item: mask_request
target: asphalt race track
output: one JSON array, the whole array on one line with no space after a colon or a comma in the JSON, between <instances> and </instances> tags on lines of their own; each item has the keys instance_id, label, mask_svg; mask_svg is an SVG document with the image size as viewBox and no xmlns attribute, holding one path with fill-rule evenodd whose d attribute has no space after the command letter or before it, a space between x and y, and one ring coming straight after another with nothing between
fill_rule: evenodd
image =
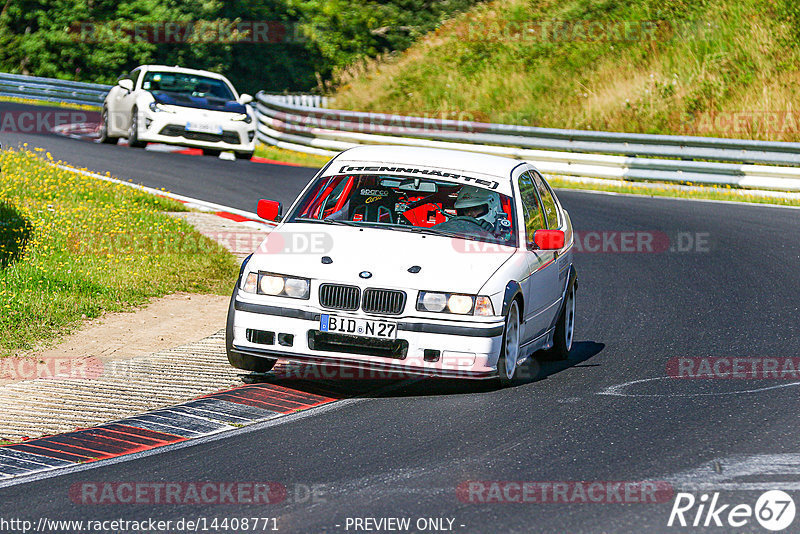
<instances>
[{"instance_id":1,"label":"asphalt race track","mask_svg":"<svg viewBox=\"0 0 800 534\"><path fill-rule=\"evenodd\" d=\"M514 388L497 390L492 384L429 379L400 382L364 398L338 402L289 418L146 455L83 466L52 477L0 488L0 517L100 520L272 517L281 532L359 532L353 519L398 517L451 519L454 532L678 532L698 529L666 526L675 497L655 503L515 503L477 502L458 490L471 481L563 482L584 481L658 481L695 495L720 491L720 502L752 504L765 489L781 488L800 497L800 379L678 379L668 376L676 358L798 357L800 329L800 210L561 191L559 196L571 216L585 252L576 255L579 280L576 345L568 362L534 362L526 368L530 377ZM26 143L47 148L56 159L201 199L254 212L258 197L290 201L313 173L311 169L152 152L45 135L0 134L2 147ZM69 498L72 485L84 482L196 482L272 481L287 487L287 499L271 505L77 505ZM620 231L655 237L655 251L620 252ZM754 519L736 532L765 532ZM310 498L304 490L316 486L318 497Z\"/></svg>"}]
</instances>

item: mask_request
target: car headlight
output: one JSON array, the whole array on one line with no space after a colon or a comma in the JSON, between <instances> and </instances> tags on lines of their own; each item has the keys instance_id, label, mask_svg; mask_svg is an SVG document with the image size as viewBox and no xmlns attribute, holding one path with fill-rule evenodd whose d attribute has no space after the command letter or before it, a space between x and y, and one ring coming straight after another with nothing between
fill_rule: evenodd
<instances>
[{"instance_id":1,"label":"car headlight","mask_svg":"<svg viewBox=\"0 0 800 534\"><path fill-rule=\"evenodd\" d=\"M151 102L149 105L150 110L154 112L161 112L174 113L174 111L170 109L163 105L156 102Z\"/></svg>"},{"instance_id":2,"label":"car headlight","mask_svg":"<svg viewBox=\"0 0 800 534\"><path fill-rule=\"evenodd\" d=\"M416 310L437 313L449 313L463 315L468 315L489 316L494 315L493 306L489 297L485 296L431 292L420 292L418 297Z\"/></svg>"},{"instance_id":3,"label":"car headlight","mask_svg":"<svg viewBox=\"0 0 800 534\"><path fill-rule=\"evenodd\" d=\"M252 123L252 118L249 114L245 113L241 113L243 114L238 114L232 117L231 120L234 121L239 121L244 122L248 124Z\"/></svg>"},{"instance_id":4,"label":"car headlight","mask_svg":"<svg viewBox=\"0 0 800 534\"><path fill-rule=\"evenodd\" d=\"M310 279L285 276L277 274L262 272L250 272L244 281L241 288L244 292L264 295L277 296L299 299L308 299L310 294Z\"/></svg>"}]
</instances>

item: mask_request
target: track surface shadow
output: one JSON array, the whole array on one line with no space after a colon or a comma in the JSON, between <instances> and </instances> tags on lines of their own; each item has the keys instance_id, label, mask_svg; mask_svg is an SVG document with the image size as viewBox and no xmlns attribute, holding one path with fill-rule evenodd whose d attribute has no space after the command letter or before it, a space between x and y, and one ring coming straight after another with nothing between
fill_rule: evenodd
<instances>
[{"instance_id":1,"label":"track surface shadow","mask_svg":"<svg viewBox=\"0 0 800 534\"><path fill-rule=\"evenodd\" d=\"M307 393L323 394L336 398L349 398L356 397L383 398L421 396L441 396L491 392L501 389L497 380L475 380L429 377L411 378L408 384L409 377L384 374L371 375L369 371L347 370L339 372L339 367L307 365L296 366L288 365L278 367L270 373L241 375L245 383L271 383ZM540 353L533 354L517 371L518 378L512 387L518 387L540 381L572 367L600 366L585 363L604 349L605 344L592 341L575 342L568 359L561 361L540 361Z\"/></svg>"}]
</instances>

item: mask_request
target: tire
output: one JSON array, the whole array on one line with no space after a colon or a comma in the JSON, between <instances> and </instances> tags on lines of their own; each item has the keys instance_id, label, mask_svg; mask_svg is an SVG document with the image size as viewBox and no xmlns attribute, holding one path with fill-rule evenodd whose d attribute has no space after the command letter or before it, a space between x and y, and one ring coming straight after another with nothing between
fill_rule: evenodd
<instances>
[{"instance_id":1,"label":"tire","mask_svg":"<svg viewBox=\"0 0 800 534\"><path fill-rule=\"evenodd\" d=\"M276 359L256 357L229 350L227 353L229 363L234 367L238 369L258 373L267 373L276 365L277 361Z\"/></svg>"},{"instance_id":2,"label":"tire","mask_svg":"<svg viewBox=\"0 0 800 534\"><path fill-rule=\"evenodd\" d=\"M236 152L235 155L236 159L245 160L250 160L253 156L254 152Z\"/></svg>"},{"instance_id":3,"label":"tire","mask_svg":"<svg viewBox=\"0 0 800 534\"><path fill-rule=\"evenodd\" d=\"M576 289L574 283L569 286L566 295L564 305L555 328L553 344L552 348L544 352L545 359L558 361L567 359L573 343L574 335L575 311L575 305Z\"/></svg>"},{"instance_id":4,"label":"tire","mask_svg":"<svg viewBox=\"0 0 800 534\"><path fill-rule=\"evenodd\" d=\"M102 111L100 133L98 141L103 144L117 144L119 138L115 137L108 136L108 110L104 107Z\"/></svg>"},{"instance_id":5,"label":"tire","mask_svg":"<svg viewBox=\"0 0 800 534\"><path fill-rule=\"evenodd\" d=\"M222 151L217 149L209 149L203 148L202 151L204 156L208 156L219 157Z\"/></svg>"},{"instance_id":6,"label":"tire","mask_svg":"<svg viewBox=\"0 0 800 534\"><path fill-rule=\"evenodd\" d=\"M514 299L506 316L506 322L503 335L501 351L498 361L498 376L501 387L507 387L513 385L517 371L517 360L519 359L520 343L520 318L518 301Z\"/></svg>"},{"instance_id":7,"label":"tire","mask_svg":"<svg viewBox=\"0 0 800 534\"><path fill-rule=\"evenodd\" d=\"M235 368L256 373L265 373L270 371L277 363L277 359L257 357L241 353L233 349L233 326L234 304L236 291L233 292L229 306L226 328L226 352L229 363Z\"/></svg>"},{"instance_id":8,"label":"tire","mask_svg":"<svg viewBox=\"0 0 800 534\"><path fill-rule=\"evenodd\" d=\"M134 148L144 148L148 143L138 140L138 110L134 107L131 119L131 124L129 133L128 142L129 147Z\"/></svg>"}]
</instances>

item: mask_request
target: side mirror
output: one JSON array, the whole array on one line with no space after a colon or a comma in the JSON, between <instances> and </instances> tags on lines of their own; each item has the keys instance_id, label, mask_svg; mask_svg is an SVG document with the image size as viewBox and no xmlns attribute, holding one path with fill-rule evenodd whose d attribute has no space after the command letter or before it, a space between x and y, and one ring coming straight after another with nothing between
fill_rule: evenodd
<instances>
[{"instance_id":1,"label":"side mirror","mask_svg":"<svg viewBox=\"0 0 800 534\"><path fill-rule=\"evenodd\" d=\"M244 93L240 95L239 99L239 103L243 105L249 104L253 101L253 97L250 94Z\"/></svg>"},{"instance_id":2,"label":"side mirror","mask_svg":"<svg viewBox=\"0 0 800 534\"><path fill-rule=\"evenodd\" d=\"M539 249L544 250L558 250L564 247L565 239L565 235L563 231L559 230L549 230L541 229L534 232L534 242Z\"/></svg>"},{"instance_id":3,"label":"side mirror","mask_svg":"<svg viewBox=\"0 0 800 534\"><path fill-rule=\"evenodd\" d=\"M279 221L282 214L282 206L280 202L272 200L262 199L258 201L257 210L257 215L264 220L273 221Z\"/></svg>"},{"instance_id":4,"label":"side mirror","mask_svg":"<svg viewBox=\"0 0 800 534\"><path fill-rule=\"evenodd\" d=\"M119 81L118 84L120 87L128 91L128 92L132 92L134 88L134 85L132 80L126 78Z\"/></svg>"}]
</instances>

